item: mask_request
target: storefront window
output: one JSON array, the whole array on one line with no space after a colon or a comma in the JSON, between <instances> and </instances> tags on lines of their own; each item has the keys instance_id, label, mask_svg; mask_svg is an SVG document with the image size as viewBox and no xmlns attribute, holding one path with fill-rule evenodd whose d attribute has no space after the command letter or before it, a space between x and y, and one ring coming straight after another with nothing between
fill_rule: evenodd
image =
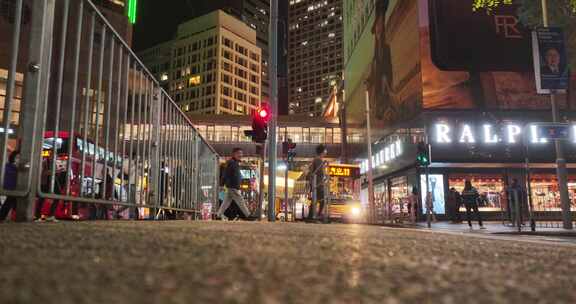
<instances>
[{"instance_id":1,"label":"storefront window","mask_svg":"<svg viewBox=\"0 0 576 304\"><path fill-rule=\"evenodd\" d=\"M386 208L388 201L388 188L386 183L381 183L374 186L374 198L375 202L376 214L378 222L382 221L385 218L386 214Z\"/></svg>"},{"instance_id":2,"label":"storefront window","mask_svg":"<svg viewBox=\"0 0 576 304\"><path fill-rule=\"evenodd\" d=\"M421 201L424 202L426 201L426 191L430 192L433 206L433 212L437 214L445 214L446 208L445 208L444 185L444 175L440 174L428 174L428 188L426 188L426 175L421 175Z\"/></svg>"},{"instance_id":3,"label":"storefront window","mask_svg":"<svg viewBox=\"0 0 576 304\"><path fill-rule=\"evenodd\" d=\"M501 200L505 186L503 175L489 174L451 174L449 177L449 188L455 188L459 193L463 192L465 181L470 179L472 186L476 188L480 195L480 201L479 206L481 211L501 211L502 205Z\"/></svg>"},{"instance_id":4,"label":"storefront window","mask_svg":"<svg viewBox=\"0 0 576 304\"><path fill-rule=\"evenodd\" d=\"M249 131L253 129L250 127L240 127L239 132L239 136L240 142L251 142L252 139L251 138L246 136L245 133L245 131Z\"/></svg>"},{"instance_id":5,"label":"storefront window","mask_svg":"<svg viewBox=\"0 0 576 304\"><path fill-rule=\"evenodd\" d=\"M216 141L221 142L230 142L232 138L231 137L231 130L229 126L216 126L216 137L217 137Z\"/></svg>"},{"instance_id":6,"label":"storefront window","mask_svg":"<svg viewBox=\"0 0 576 304\"><path fill-rule=\"evenodd\" d=\"M231 127L231 132L232 142L239 142L239 127Z\"/></svg>"},{"instance_id":7,"label":"storefront window","mask_svg":"<svg viewBox=\"0 0 576 304\"><path fill-rule=\"evenodd\" d=\"M277 133L280 141L283 142L287 141L287 128L283 127L285 128L278 128L278 132ZM288 137L289 139L289 136Z\"/></svg>"},{"instance_id":8,"label":"storefront window","mask_svg":"<svg viewBox=\"0 0 576 304\"><path fill-rule=\"evenodd\" d=\"M406 213L407 211L405 204L409 194L407 178L405 176L401 177L398 177L391 180L390 195L390 204L389 208L392 214Z\"/></svg>"},{"instance_id":9,"label":"storefront window","mask_svg":"<svg viewBox=\"0 0 576 304\"><path fill-rule=\"evenodd\" d=\"M342 138L341 129L339 128L334 128L333 131L334 132L333 137L333 143L336 144L340 144L342 142Z\"/></svg>"},{"instance_id":10,"label":"storefront window","mask_svg":"<svg viewBox=\"0 0 576 304\"><path fill-rule=\"evenodd\" d=\"M207 126L206 139L206 140L210 141L214 141L215 139L215 126Z\"/></svg>"},{"instance_id":11,"label":"storefront window","mask_svg":"<svg viewBox=\"0 0 576 304\"><path fill-rule=\"evenodd\" d=\"M293 142L298 143L302 142L302 128L298 127L288 127L288 137L291 138Z\"/></svg>"},{"instance_id":12,"label":"storefront window","mask_svg":"<svg viewBox=\"0 0 576 304\"><path fill-rule=\"evenodd\" d=\"M312 143L320 144L325 142L325 128L311 128L310 131L311 135Z\"/></svg>"},{"instance_id":13,"label":"storefront window","mask_svg":"<svg viewBox=\"0 0 576 304\"><path fill-rule=\"evenodd\" d=\"M325 142L327 144L332 144L333 142L333 129L331 128L327 128L325 129L326 133Z\"/></svg>"},{"instance_id":14,"label":"storefront window","mask_svg":"<svg viewBox=\"0 0 576 304\"><path fill-rule=\"evenodd\" d=\"M561 203L557 180L555 174L533 174L531 177L531 195L534 211L561 211ZM576 212L576 176L570 176L568 183L569 195L571 203L571 210Z\"/></svg>"},{"instance_id":15,"label":"storefront window","mask_svg":"<svg viewBox=\"0 0 576 304\"><path fill-rule=\"evenodd\" d=\"M302 128L303 138L303 143L312 143L310 133L310 128Z\"/></svg>"}]
</instances>

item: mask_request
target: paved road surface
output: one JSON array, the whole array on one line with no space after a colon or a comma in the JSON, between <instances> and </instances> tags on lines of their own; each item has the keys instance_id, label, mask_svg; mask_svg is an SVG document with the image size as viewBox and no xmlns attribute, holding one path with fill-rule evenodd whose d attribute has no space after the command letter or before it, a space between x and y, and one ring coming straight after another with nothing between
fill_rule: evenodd
<instances>
[{"instance_id":1,"label":"paved road surface","mask_svg":"<svg viewBox=\"0 0 576 304\"><path fill-rule=\"evenodd\" d=\"M0 303L576 303L576 246L565 244L520 242L472 236L393 229L372 226L338 225L197 222L180 221L176 222L116 222L33 224L0 224Z\"/></svg>"}]
</instances>

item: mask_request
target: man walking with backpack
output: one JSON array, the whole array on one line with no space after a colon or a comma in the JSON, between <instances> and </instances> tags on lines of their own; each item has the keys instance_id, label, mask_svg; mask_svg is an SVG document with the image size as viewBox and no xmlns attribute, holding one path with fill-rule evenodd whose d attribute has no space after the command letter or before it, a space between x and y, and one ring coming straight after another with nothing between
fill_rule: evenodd
<instances>
[{"instance_id":1,"label":"man walking with backpack","mask_svg":"<svg viewBox=\"0 0 576 304\"><path fill-rule=\"evenodd\" d=\"M240 162L243 155L243 152L241 148L234 148L232 151L232 158L226 163L226 167L224 170L223 181L226 191L223 202L218 211L217 214L221 219L226 220L227 218L224 213L231 205L234 200L240 212L240 217L247 218L250 214L249 210L240 191L241 177L240 166Z\"/></svg>"}]
</instances>

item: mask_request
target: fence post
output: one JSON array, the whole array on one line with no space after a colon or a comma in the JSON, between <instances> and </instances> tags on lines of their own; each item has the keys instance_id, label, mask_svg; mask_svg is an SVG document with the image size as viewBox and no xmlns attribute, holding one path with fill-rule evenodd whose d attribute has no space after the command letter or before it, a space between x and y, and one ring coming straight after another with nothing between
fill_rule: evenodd
<instances>
[{"instance_id":1,"label":"fence post","mask_svg":"<svg viewBox=\"0 0 576 304\"><path fill-rule=\"evenodd\" d=\"M162 115L161 98L162 91L160 87L153 87L152 100L150 112L150 122L152 130L152 139L151 137L152 142L150 154L150 181L148 186L150 195L150 205L154 206L153 211L151 214L151 219L156 218L157 208L159 207L160 197L160 174L163 166L160 160L160 153L159 149L160 145L159 140L161 137L161 119Z\"/></svg>"},{"instance_id":2,"label":"fence post","mask_svg":"<svg viewBox=\"0 0 576 304\"><path fill-rule=\"evenodd\" d=\"M32 2L32 19L30 37L29 55L23 95L23 101L21 110L22 114L19 133L21 156L21 166L18 178L18 189L27 189L29 194L18 199L17 210L17 221L32 221L34 216L34 207L39 186L41 171L41 154L46 107L50 78L50 67L52 47L55 0L42 0Z\"/></svg>"},{"instance_id":3,"label":"fence post","mask_svg":"<svg viewBox=\"0 0 576 304\"><path fill-rule=\"evenodd\" d=\"M522 213L521 206L521 202L519 196L518 189L514 189L512 193L513 194L514 208L514 212L515 214L514 219L514 223L515 223L517 227L519 232L521 232L522 228L522 216L521 211Z\"/></svg>"},{"instance_id":4,"label":"fence post","mask_svg":"<svg viewBox=\"0 0 576 304\"><path fill-rule=\"evenodd\" d=\"M195 213L195 219L198 220L200 214L200 218L202 218L202 206L200 206L199 201L200 176L199 169L199 145L200 139L199 135L195 132L193 147L193 172L192 176L193 182L192 190L193 194L193 202Z\"/></svg>"}]
</instances>

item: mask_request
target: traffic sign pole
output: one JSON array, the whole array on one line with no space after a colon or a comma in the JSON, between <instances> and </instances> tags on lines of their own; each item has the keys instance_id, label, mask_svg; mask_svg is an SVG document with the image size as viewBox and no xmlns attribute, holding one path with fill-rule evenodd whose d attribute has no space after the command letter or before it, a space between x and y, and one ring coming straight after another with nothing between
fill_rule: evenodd
<instances>
[{"instance_id":1,"label":"traffic sign pole","mask_svg":"<svg viewBox=\"0 0 576 304\"><path fill-rule=\"evenodd\" d=\"M561 201L562 216L564 229L573 229L570 206L570 202L567 183L567 177L566 162L563 151L562 141L555 139L556 156L557 178ZM553 122L556 123L559 121L559 115L557 102L554 90L551 90L550 95ZM543 23L544 27L549 27L547 0L542 0Z\"/></svg>"},{"instance_id":2,"label":"traffic sign pole","mask_svg":"<svg viewBox=\"0 0 576 304\"><path fill-rule=\"evenodd\" d=\"M268 146L268 157L269 161L268 176L268 219L271 223L275 221L276 176L277 162L277 143L276 130L278 110L278 101L277 97L278 89L278 43L277 39L278 27L278 0L270 0L270 14L269 37L270 49L269 72L271 85L270 88L270 101L269 101L271 113L270 114Z\"/></svg>"}]
</instances>

